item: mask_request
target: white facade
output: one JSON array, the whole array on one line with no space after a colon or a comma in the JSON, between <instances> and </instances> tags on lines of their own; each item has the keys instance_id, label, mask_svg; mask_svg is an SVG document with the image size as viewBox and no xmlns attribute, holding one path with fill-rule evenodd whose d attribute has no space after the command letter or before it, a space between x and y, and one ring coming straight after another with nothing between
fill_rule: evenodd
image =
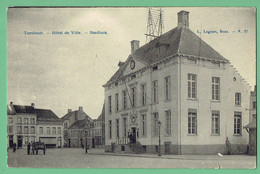
<instances>
[{"instance_id":1,"label":"white facade","mask_svg":"<svg viewBox=\"0 0 260 174\"><path fill-rule=\"evenodd\" d=\"M119 145L125 143L129 132L134 132L136 137L147 153L152 153L158 151L159 136L158 136L160 128L160 136L162 153L185 154L215 154L219 152L226 153L226 138L228 138L231 144L231 154L244 153L247 151L248 135L243 126L249 123L250 91L250 87L226 59L218 58L206 57L194 55L188 55L181 52L185 51L189 52L189 49L179 47L185 45L184 41L191 32L186 29L182 29L181 36L185 38L179 42L184 45L179 46L177 53L170 55L149 63L135 54L131 54L125 62L119 64L119 71L114 75L121 74L116 78L112 77L110 81L104 85L105 91L105 142L107 151L111 150L111 144ZM210 47L203 43L204 52L208 52L218 54ZM159 129L158 121L162 122ZM198 39L193 33L192 37ZM178 32L179 28L172 32ZM186 45L192 44L186 41Z\"/></svg>"}]
</instances>

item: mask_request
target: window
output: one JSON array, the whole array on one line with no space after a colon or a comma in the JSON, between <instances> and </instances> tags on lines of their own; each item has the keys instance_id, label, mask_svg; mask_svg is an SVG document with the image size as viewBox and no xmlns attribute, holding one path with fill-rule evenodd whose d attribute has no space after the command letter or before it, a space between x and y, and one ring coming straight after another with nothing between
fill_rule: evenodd
<instances>
[{"instance_id":1,"label":"window","mask_svg":"<svg viewBox=\"0 0 260 174\"><path fill-rule=\"evenodd\" d=\"M197 134L197 114L196 110L191 109L190 111L189 109L188 116L188 134Z\"/></svg>"},{"instance_id":2,"label":"window","mask_svg":"<svg viewBox=\"0 0 260 174\"><path fill-rule=\"evenodd\" d=\"M165 100L167 100L165 101L170 100L170 90L171 92L170 85L170 76L166 76L168 77L165 77Z\"/></svg>"},{"instance_id":3,"label":"window","mask_svg":"<svg viewBox=\"0 0 260 174\"><path fill-rule=\"evenodd\" d=\"M196 99L196 75L192 74L188 74L188 98L192 99Z\"/></svg>"},{"instance_id":4,"label":"window","mask_svg":"<svg viewBox=\"0 0 260 174\"><path fill-rule=\"evenodd\" d=\"M8 118L8 122L9 124L13 124L13 118Z\"/></svg>"},{"instance_id":5,"label":"window","mask_svg":"<svg viewBox=\"0 0 260 174\"><path fill-rule=\"evenodd\" d=\"M152 82L153 88L153 103L157 103L158 101L158 81L157 80Z\"/></svg>"},{"instance_id":6,"label":"window","mask_svg":"<svg viewBox=\"0 0 260 174\"><path fill-rule=\"evenodd\" d=\"M50 127L47 127L47 134L50 134Z\"/></svg>"},{"instance_id":7,"label":"window","mask_svg":"<svg viewBox=\"0 0 260 174\"><path fill-rule=\"evenodd\" d=\"M220 99L220 78L218 77L212 77L212 100L214 100L219 101Z\"/></svg>"},{"instance_id":8,"label":"window","mask_svg":"<svg viewBox=\"0 0 260 174\"><path fill-rule=\"evenodd\" d=\"M39 134L43 134L43 127L39 127Z\"/></svg>"},{"instance_id":9,"label":"window","mask_svg":"<svg viewBox=\"0 0 260 174\"><path fill-rule=\"evenodd\" d=\"M22 124L22 118L20 117L17 118L17 123L20 124Z\"/></svg>"},{"instance_id":10,"label":"window","mask_svg":"<svg viewBox=\"0 0 260 174\"><path fill-rule=\"evenodd\" d=\"M109 138L112 138L112 120L109 120Z\"/></svg>"},{"instance_id":11,"label":"window","mask_svg":"<svg viewBox=\"0 0 260 174\"><path fill-rule=\"evenodd\" d=\"M220 115L219 111L212 111L212 118L211 133L213 135L219 135L220 133Z\"/></svg>"},{"instance_id":12,"label":"window","mask_svg":"<svg viewBox=\"0 0 260 174\"><path fill-rule=\"evenodd\" d=\"M153 71L154 71L158 70L158 66L157 65L153 67Z\"/></svg>"},{"instance_id":13,"label":"window","mask_svg":"<svg viewBox=\"0 0 260 174\"><path fill-rule=\"evenodd\" d=\"M69 126L68 125L67 123L64 123L64 127L65 129Z\"/></svg>"},{"instance_id":14,"label":"window","mask_svg":"<svg viewBox=\"0 0 260 174\"><path fill-rule=\"evenodd\" d=\"M235 96L235 105L237 106L241 106L241 93L236 93Z\"/></svg>"},{"instance_id":15,"label":"window","mask_svg":"<svg viewBox=\"0 0 260 174\"><path fill-rule=\"evenodd\" d=\"M157 137L159 135L158 126L159 117L158 112L154 113L153 114L153 136Z\"/></svg>"},{"instance_id":16,"label":"window","mask_svg":"<svg viewBox=\"0 0 260 174\"><path fill-rule=\"evenodd\" d=\"M31 137L31 142L35 142L35 137Z\"/></svg>"},{"instance_id":17,"label":"window","mask_svg":"<svg viewBox=\"0 0 260 174\"><path fill-rule=\"evenodd\" d=\"M146 105L146 85L144 84L142 85L141 85L142 99L142 106Z\"/></svg>"},{"instance_id":18,"label":"window","mask_svg":"<svg viewBox=\"0 0 260 174\"><path fill-rule=\"evenodd\" d=\"M111 96L108 96L108 107L109 113L112 113L112 105L111 104L112 100Z\"/></svg>"},{"instance_id":19,"label":"window","mask_svg":"<svg viewBox=\"0 0 260 174\"><path fill-rule=\"evenodd\" d=\"M235 112L234 117L234 135L241 135L242 131L241 133L241 118L242 120L241 116L242 118L242 113L240 112Z\"/></svg>"},{"instance_id":20,"label":"window","mask_svg":"<svg viewBox=\"0 0 260 174\"><path fill-rule=\"evenodd\" d=\"M28 118L24 118L24 124L28 124Z\"/></svg>"},{"instance_id":21,"label":"window","mask_svg":"<svg viewBox=\"0 0 260 174\"><path fill-rule=\"evenodd\" d=\"M124 137L127 137L127 118L125 118L127 117L123 118L123 133Z\"/></svg>"},{"instance_id":22,"label":"window","mask_svg":"<svg viewBox=\"0 0 260 174\"><path fill-rule=\"evenodd\" d=\"M25 126L24 129L24 133L26 134L30 133L29 132L28 126Z\"/></svg>"},{"instance_id":23,"label":"window","mask_svg":"<svg viewBox=\"0 0 260 174\"><path fill-rule=\"evenodd\" d=\"M134 75L131 75L131 80L135 79L136 77L135 73Z\"/></svg>"},{"instance_id":24,"label":"window","mask_svg":"<svg viewBox=\"0 0 260 174\"><path fill-rule=\"evenodd\" d=\"M131 88L132 98L132 107L135 107L136 103L136 88Z\"/></svg>"},{"instance_id":25,"label":"window","mask_svg":"<svg viewBox=\"0 0 260 174\"><path fill-rule=\"evenodd\" d=\"M35 118L30 118L30 124L35 124Z\"/></svg>"},{"instance_id":26,"label":"window","mask_svg":"<svg viewBox=\"0 0 260 174\"><path fill-rule=\"evenodd\" d=\"M118 139L119 137L119 119L116 119L116 133Z\"/></svg>"},{"instance_id":27,"label":"window","mask_svg":"<svg viewBox=\"0 0 260 174\"><path fill-rule=\"evenodd\" d=\"M22 126L18 126L17 129L18 134L22 134Z\"/></svg>"},{"instance_id":28,"label":"window","mask_svg":"<svg viewBox=\"0 0 260 174\"><path fill-rule=\"evenodd\" d=\"M56 134L56 127L53 127L52 130L52 134Z\"/></svg>"},{"instance_id":29,"label":"window","mask_svg":"<svg viewBox=\"0 0 260 174\"><path fill-rule=\"evenodd\" d=\"M253 101L252 104L253 109L256 109L256 101Z\"/></svg>"},{"instance_id":30,"label":"window","mask_svg":"<svg viewBox=\"0 0 260 174\"><path fill-rule=\"evenodd\" d=\"M169 110L165 111L166 123L166 133L167 135L171 135L171 112L172 111Z\"/></svg>"},{"instance_id":31,"label":"window","mask_svg":"<svg viewBox=\"0 0 260 174\"><path fill-rule=\"evenodd\" d=\"M35 134L35 127L33 126L31 126L31 134Z\"/></svg>"},{"instance_id":32,"label":"window","mask_svg":"<svg viewBox=\"0 0 260 174\"><path fill-rule=\"evenodd\" d=\"M58 134L61 134L61 127L58 127Z\"/></svg>"},{"instance_id":33,"label":"window","mask_svg":"<svg viewBox=\"0 0 260 174\"><path fill-rule=\"evenodd\" d=\"M28 136L25 136L24 139L25 144L28 144L29 140Z\"/></svg>"},{"instance_id":34,"label":"window","mask_svg":"<svg viewBox=\"0 0 260 174\"><path fill-rule=\"evenodd\" d=\"M145 137L146 135L146 114L141 114L141 124L142 136Z\"/></svg>"},{"instance_id":35,"label":"window","mask_svg":"<svg viewBox=\"0 0 260 174\"><path fill-rule=\"evenodd\" d=\"M127 98L126 91L123 91L123 109L126 109L127 107Z\"/></svg>"},{"instance_id":36,"label":"window","mask_svg":"<svg viewBox=\"0 0 260 174\"><path fill-rule=\"evenodd\" d=\"M8 126L8 133L13 133L13 126Z\"/></svg>"},{"instance_id":37,"label":"window","mask_svg":"<svg viewBox=\"0 0 260 174\"><path fill-rule=\"evenodd\" d=\"M118 95L120 94L117 94L119 93L115 94L115 100L116 104L115 102L116 107L116 111L119 111L119 100Z\"/></svg>"}]
</instances>

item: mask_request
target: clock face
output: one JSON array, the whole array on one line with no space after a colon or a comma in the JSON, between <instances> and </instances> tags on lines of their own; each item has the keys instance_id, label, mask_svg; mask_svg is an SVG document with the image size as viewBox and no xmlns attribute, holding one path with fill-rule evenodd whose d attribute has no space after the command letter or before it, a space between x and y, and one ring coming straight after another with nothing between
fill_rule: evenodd
<instances>
[{"instance_id":1,"label":"clock face","mask_svg":"<svg viewBox=\"0 0 260 174\"><path fill-rule=\"evenodd\" d=\"M135 61L133 60L131 60L130 64L130 68L133 69L135 68Z\"/></svg>"}]
</instances>

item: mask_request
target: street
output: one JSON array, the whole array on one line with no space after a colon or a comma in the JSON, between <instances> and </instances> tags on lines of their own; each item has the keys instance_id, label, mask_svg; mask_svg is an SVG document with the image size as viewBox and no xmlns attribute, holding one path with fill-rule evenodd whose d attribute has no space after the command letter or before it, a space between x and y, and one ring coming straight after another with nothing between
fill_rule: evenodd
<instances>
[{"instance_id":1,"label":"street","mask_svg":"<svg viewBox=\"0 0 260 174\"><path fill-rule=\"evenodd\" d=\"M256 156L240 155L232 155L220 157L216 155L164 155L161 157L159 157L155 154L112 154L104 153L102 149L91 149L86 155L84 149L74 148L65 148L57 149L59 148L53 149L48 149L45 156L41 150L38 155L27 155L26 149L19 149L15 152L8 148L8 167L37 168L218 168L219 165L221 169L222 168L251 168L251 169L256 167Z\"/></svg>"}]
</instances>

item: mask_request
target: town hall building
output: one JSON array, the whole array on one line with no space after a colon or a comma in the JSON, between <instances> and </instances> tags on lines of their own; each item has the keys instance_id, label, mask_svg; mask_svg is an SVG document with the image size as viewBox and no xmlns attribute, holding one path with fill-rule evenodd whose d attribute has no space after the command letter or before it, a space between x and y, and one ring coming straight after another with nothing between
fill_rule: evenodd
<instances>
[{"instance_id":1,"label":"town hall building","mask_svg":"<svg viewBox=\"0 0 260 174\"><path fill-rule=\"evenodd\" d=\"M139 41L133 40L131 43L131 53L125 62L119 62L119 68L106 84L103 86L105 90L105 145L106 151L127 151L129 148L129 138L134 136L135 142L139 146L130 146L141 148L143 152L150 153L155 153L160 150L162 154L208 154L227 153L226 138L230 143L231 154L243 153L247 152L248 134L243 127L249 122L250 94L250 87L247 83L230 63L228 59L225 58L189 29L189 12L181 10L178 14L178 23L177 27L156 38L148 43L139 48ZM159 140L161 145L159 150Z\"/></svg>"}]
</instances>

